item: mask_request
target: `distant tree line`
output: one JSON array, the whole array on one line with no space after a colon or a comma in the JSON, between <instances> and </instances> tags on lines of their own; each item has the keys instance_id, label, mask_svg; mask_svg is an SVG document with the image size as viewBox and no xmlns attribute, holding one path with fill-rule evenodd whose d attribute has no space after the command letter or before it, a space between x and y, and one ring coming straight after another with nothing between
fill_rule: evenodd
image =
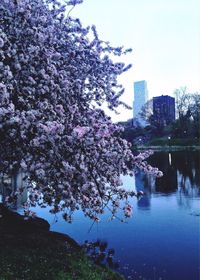
<instances>
[{"instance_id":1,"label":"distant tree line","mask_svg":"<svg viewBox=\"0 0 200 280\"><path fill-rule=\"evenodd\" d=\"M153 99L149 100L142 108L140 115L146 123L146 126L141 126L137 121L133 120L133 124L132 127L125 127L123 134L123 137L129 141L138 144L142 144L150 141L155 138L166 138L170 137L170 139L187 139L200 140L200 92L193 93L189 93L186 87L182 87L175 90L173 94L175 98L176 102L176 120L172 123L170 125L164 126L157 122L153 114Z\"/></svg>"},{"instance_id":2,"label":"distant tree line","mask_svg":"<svg viewBox=\"0 0 200 280\"><path fill-rule=\"evenodd\" d=\"M172 136L175 137L180 137L180 138L184 137L189 137L200 138L200 93L188 93L187 89L186 87L175 90L174 94L176 99L177 118L175 122L172 126Z\"/></svg>"}]
</instances>

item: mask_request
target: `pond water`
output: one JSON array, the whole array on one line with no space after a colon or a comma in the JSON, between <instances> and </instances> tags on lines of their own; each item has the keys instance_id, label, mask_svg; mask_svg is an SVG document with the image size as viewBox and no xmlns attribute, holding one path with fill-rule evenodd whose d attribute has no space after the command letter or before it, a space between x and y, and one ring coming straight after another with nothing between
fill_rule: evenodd
<instances>
[{"instance_id":1,"label":"pond water","mask_svg":"<svg viewBox=\"0 0 200 280\"><path fill-rule=\"evenodd\" d=\"M200 167L200 152L175 152L171 153L161 152L157 152L148 160L152 165L157 167L164 172L164 176L156 180L150 176L139 173L134 177L124 177L123 180L125 187L131 189L143 190L145 194L140 200L134 199L131 201L134 207L134 216L128 220L128 223L122 223L118 220L108 221L109 213L107 212L103 215L101 222L92 226L92 222L88 219L84 217L80 211L75 214L73 223L69 224L63 221L61 217L58 217L58 222L55 222L55 217L48 213L47 209L41 209L37 208L38 215L45 218L50 222L52 230L62 232L67 234L82 244L86 240L92 241L101 240L106 241L109 248L115 249L115 261L119 261L119 266L118 270L124 274L126 279L161 280L200 280Z\"/></svg>"}]
</instances>

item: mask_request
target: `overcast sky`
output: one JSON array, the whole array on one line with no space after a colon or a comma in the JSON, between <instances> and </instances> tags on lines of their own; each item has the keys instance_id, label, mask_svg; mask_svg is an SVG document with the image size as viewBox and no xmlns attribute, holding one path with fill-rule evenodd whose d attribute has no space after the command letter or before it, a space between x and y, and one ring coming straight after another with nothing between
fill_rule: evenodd
<instances>
[{"instance_id":1,"label":"overcast sky","mask_svg":"<svg viewBox=\"0 0 200 280\"><path fill-rule=\"evenodd\" d=\"M124 61L134 64L132 69L121 77L121 81L126 89L123 100L127 103L132 106L133 100L133 81L146 80L149 92L149 98L163 94L172 95L174 90L182 86L187 86L188 90L192 92L200 91L200 0L84 0L84 3L76 7L70 15L79 17L84 25L90 25L95 24L101 39L108 41L114 46L120 46L122 45L133 48L133 52L125 57ZM114 121L121 120L126 120L132 117L132 111L120 109L121 115L112 117Z\"/></svg>"}]
</instances>

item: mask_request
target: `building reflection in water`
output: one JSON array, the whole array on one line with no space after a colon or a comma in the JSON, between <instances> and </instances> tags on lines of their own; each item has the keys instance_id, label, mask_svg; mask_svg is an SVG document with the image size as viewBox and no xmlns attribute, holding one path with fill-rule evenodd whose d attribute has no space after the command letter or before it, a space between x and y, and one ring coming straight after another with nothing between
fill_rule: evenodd
<instances>
[{"instance_id":1,"label":"building reflection in water","mask_svg":"<svg viewBox=\"0 0 200 280\"><path fill-rule=\"evenodd\" d=\"M13 208L16 209L20 208L27 200L27 192L25 186L26 182L22 179L24 178L26 174L20 171L18 172L12 176L9 177L2 174L0 174L0 202L4 203L7 196L16 191L20 188L25 188L25 189L21 195L18 198Z\"/></svg>"},{"instance_id":2,"label":"building reflection in water","mask_svg":"<svg viewBox=\"0 0 200 280\"><path fill-rule=\"evenodd\" d=\"M152 194L159 193L163 195L168 195L176 193L177 197L177 202L179 206L189 207L190 209L192 201L187 198L191 198L200 196L200 152L174 152L170 153L164 152L157 152L150 157L148 161L152 166L156 166L164 173L163 177L154 179L151 175L147 175L142 172L135 174L135 182L136 190L138 191L142 190L145 194L138 202L138 208L147 210L150 209L151 203L151 198Z\"/></svg>"},{"instance_id":3,"label":"building reflection in water","mask_svg":"<svg viewBox=\"0 0 200 280\"><path fill-rule=\"evenodd\" d=\"M170 153L166 152L156 152L148 159L148 163L159 168L163 173L163 177L159 178L155 178L142 172L138 172L135 176L135 187L137 191L142 191L146 194L138 200L138 208L146 210L149 210L151 206L151 202L152 194L157 194L168 195L176 193L177 198L177 202L180 207L190 207L189 203L193 202L187 198L192 198L200 196L200 152L192 152L187 151L183 152L174 152ZM25 174L18 172L16 175L9 178L4 176L0 174L0 202L4 202L6 197L12 192L24 184L23 178ZM26 190L18 200L15 206L16 209L21 206L27 199L27 192Z\"/></svg>"},{"instance_id":4,"label":"building reflection in water","mask_svg":"<svg viewBox=\"0 0 200 280\"><path fill-rule=\"evenodd\" d=\"M147 176L142 172L138 172L140 173L135 174L135 186L138 193L138 191L142 191L146 194L144 196L140 197L140 198L137 203L138 207L139 208L145 210L149 210L151 205L151 188L147 187L152 185L147 184L148 180L148 176Z\"/></svg>"}]
</instances>

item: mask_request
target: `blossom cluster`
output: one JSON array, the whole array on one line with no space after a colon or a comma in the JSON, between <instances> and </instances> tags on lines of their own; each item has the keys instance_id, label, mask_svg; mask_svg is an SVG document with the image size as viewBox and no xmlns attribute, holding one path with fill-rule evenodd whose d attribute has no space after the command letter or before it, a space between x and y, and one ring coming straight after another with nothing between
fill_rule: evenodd
<instances>
[{"instance_id":1,"label":"blossom cluster","mask_svg":"<svg viewBox=\"0 0 200 280\"><path fill-rule=\"evenodd\" d=\"M137 156L132 155L130 144L120 138L121 128L111 122L110 118L100 108L105 102L112 111L122 104L120 97L123 93L123 87L118 82L118 76L130 68L123 63L116 63L110 57L110 53L119 56L130 51L122 48L112 48L109 43L100 40L95 27L84 28L81 24L79 19L74 19L65 14L66 6L79 4L80 0L67 1L65 7L55 0L30 0L12 1L2 0L0 4L0 148L0 171L10 176L22 169L28 174L29 202L33 206L36 202L44 206L48 205L52 206L52 212L64 211L63 217L70 222L73 211L81 208L87 216L97 221L99 216L109 204L113 216L117 212L120 200L125 199L124 215L129 217L132 211L127 198L137 194L125 191L120 180L120 174L131 175L136 168L161 176L158 170L148 165L144 160L150 154L144 153ZM90 39L91 31L94 39Z\"/></svg>"}]
</instances>

